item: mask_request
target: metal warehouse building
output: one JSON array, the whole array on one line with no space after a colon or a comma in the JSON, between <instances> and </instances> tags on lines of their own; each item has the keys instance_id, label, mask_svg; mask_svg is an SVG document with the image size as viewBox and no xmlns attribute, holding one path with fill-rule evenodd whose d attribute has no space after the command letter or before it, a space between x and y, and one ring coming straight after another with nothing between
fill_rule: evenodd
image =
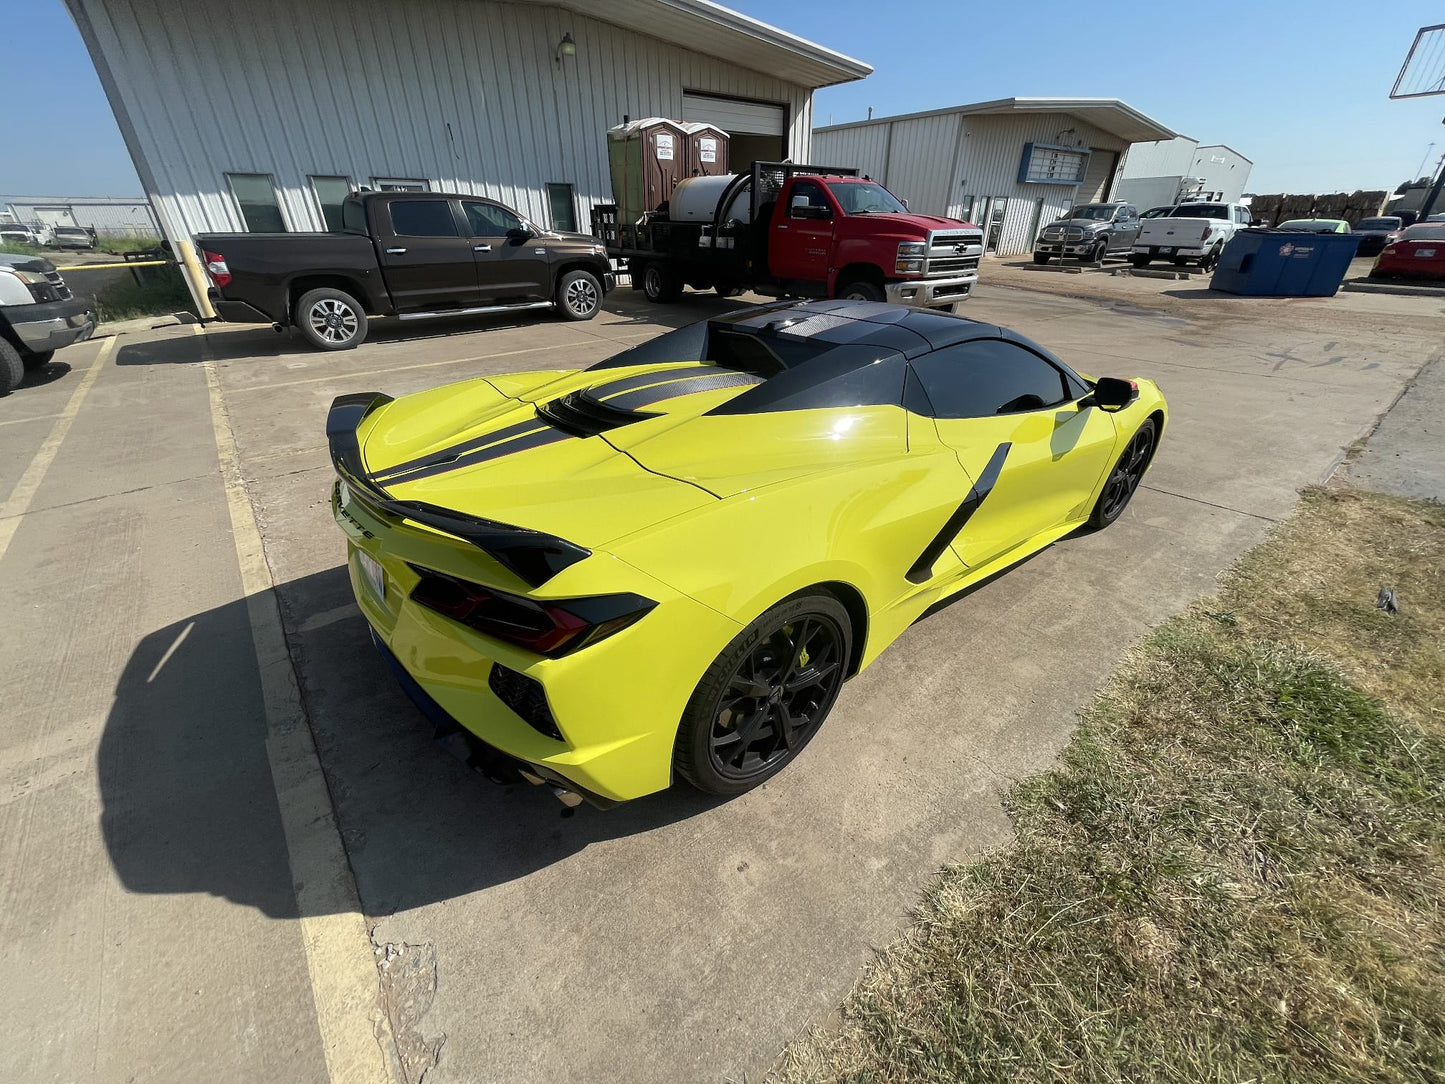
<instances>
[{"instance_id":1,"label":"metal warehouse building","mask_svg":"<svg viewBox=\"0 0 1445 1084\"><path fill-rule=\"evenodd\" d=\"M1134 142L1173 139L1175 132L1116 99L1011 98L814 129L813 155L821 162L857 166L908 202L911 210L969 220L985 228L985 250L1005 255L1028 253L1041 222L1052 220L1071 205L1111 198L1123 155Z\"/></svg>"},{"instance_id":2,"label":"metal warehouse building","mask_svg":"<svg viewBox=\"0 0 1445 1084\"><path fill-rule=\"evenodd\" d=\"M1117 189L1117 197L1134 203L1142 209L1172 204L1182 199L1202 199L1237 203L1244 192L1252 166L1252 161L1223 144L1201 145L1189 137L1180 136L1173 139L1150 143L1140 143L1130 148Z\"/></svg>"},{"instance_id":3,"label":"metal warehouse building","mask_svg":"<svg viewBox=\"0 0 1445 1084\"><path fill-rule=\"evenodd\" d=\"M159 237L156 219L147 200L142 197L127 198L123 197L15 196L0 196L0 221L9 221L37 227L73 226L91 229L100 234L142 239Z\"/></svg>"},{"instance_id":4,"label":"metal warehouse building","mask_svg":"<svg viewBox=\"0 0 1445 1084\"><path fill-rule=\"evenodd\" d=\"M733 160L810 158L813 89L866 76L870 66L704 0L512 0L315 0L302 4L265 0L238 5L225 0L67 0L166 236L176 243L200 232L324 230L338 222L340 201L353 188L453 191L494 198L555 229L585 228L592 203L611 201L605 130L629 116L712 122L733 136Z\"/></svg>"}]
</instances>

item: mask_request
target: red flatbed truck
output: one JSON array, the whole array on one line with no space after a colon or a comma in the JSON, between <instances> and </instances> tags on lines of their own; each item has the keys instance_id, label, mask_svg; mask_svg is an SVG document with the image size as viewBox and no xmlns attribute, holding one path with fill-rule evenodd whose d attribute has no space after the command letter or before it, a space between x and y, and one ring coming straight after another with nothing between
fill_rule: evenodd
<instances>
[{"instance_id":1,"label":"red flatbed truck","mask_svg":"<svg viewBox=\"0 0 1445 1084\"><path fill-rule=\"evenodd\" d=\"M886 301L924 307L950 307L968 297L977 281L983 241L981 229L964 221L912 213L884 187L848 168L756 162L747 173L691 178L678 183L667 204L632 223L619 222L616 205L596 206L591 226L612 260L631 273L633 286L656 302L676 301L685 285L730 294L744 289L767 295Z\"/></svg>"}]
</instances>

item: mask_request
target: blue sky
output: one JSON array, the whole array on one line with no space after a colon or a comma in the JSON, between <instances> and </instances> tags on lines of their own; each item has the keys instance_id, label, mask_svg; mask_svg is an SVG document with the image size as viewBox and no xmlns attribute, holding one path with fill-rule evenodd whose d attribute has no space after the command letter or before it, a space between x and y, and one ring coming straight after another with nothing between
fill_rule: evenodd
<instances>
[{"instance_id":1,"label":"blue sky","mask_svg":"<svg viewBox=\"0 0 1445 1084\"><path fill-rule=\"evenodd\" d=\"M869 106L880 116L1010 96L1116 97L1203 143L1226 143L1255 161L1250 190L1309 192L1391 187L1417 173L1432 141L1428 172L1445 148L1445 97L1391 102L1386 95L1417 27L1445 21L1445 3L1401 0L1370 9L1344 0L1279 0L1239 5L1168 4L1120 1L1093 12L1080 4L1038 0L992 5L951 2L859 0L733 0L729 6L872 64L876 72L863 82L818 91L814 104L817 123L863 119ZM6 22L6 86L35 88L0 113L0 193L102 195L139 193L140 186L87 53L61 0L29 0L9 6Z\"/></svg>"}]
</instances>

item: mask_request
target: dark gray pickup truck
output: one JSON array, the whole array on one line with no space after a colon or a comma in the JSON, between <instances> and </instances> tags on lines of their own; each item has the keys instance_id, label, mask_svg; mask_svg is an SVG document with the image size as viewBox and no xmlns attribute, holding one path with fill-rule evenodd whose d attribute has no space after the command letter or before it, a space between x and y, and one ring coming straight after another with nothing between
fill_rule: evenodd
<instances>
[{"instance_id":1,"label":"dark gray pickup truck","mask_svg":"<svg viewBox=\"0 0 1445 1084\"><path fill-rule=\"evenodd\" d=\"M565 319L591 319L615 283L604 248L593 237L542 230L500 203L473 196L433 193L367 193L352 196L343 203L340 233L208 234L195 237L213 285L208 294L217 313L226 320L297 327L313 346L327 351L355 347L366 337L369 316L395 316L402 320L554 307Z\"/></svg>"}]
</instances>

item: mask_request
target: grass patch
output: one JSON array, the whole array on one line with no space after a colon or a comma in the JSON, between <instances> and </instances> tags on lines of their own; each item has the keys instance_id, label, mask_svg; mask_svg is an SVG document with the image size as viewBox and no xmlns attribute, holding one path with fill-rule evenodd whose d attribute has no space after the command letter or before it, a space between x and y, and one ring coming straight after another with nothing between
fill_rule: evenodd
<instances>
[{"instance_id":1,"label":"grass patch","mask_svg":"<svg viewBox=\"0 0 1445 1084\"><path fill-rule=\"evenodd\" d=\"M159 238L140 238L124 235L100 233L97 237L97 248L101 251L116 254L121 254L135 252L147 252L157 247L161 243Z\"/></svg>"},{"instance_id":2,"label":"grass patch","mask_svg":"<svg viewBox=\"0 0 1445 1084\"><path fill-rule=\"evenodd\" d=\"M1343 490L1310 490L1295 517L1239 563L1217 595L1167 623L1134 650L1089 709L1056 768L1013 787L1005 801L1018 833L1012 845L974 864L945 869L930 887L909 931L883 952L844 1003L839 1021L790 1046L774 1077L783 1082L1428 1081L1445 1079L1445 567L1445 507ZM1373 607L1381 583L1395 587L1402 611L1394 618Z\"/></svg>"},{"instance_id":3,"label":"grass patch","mask_svg":"<svg viewBox=\"0 0 1445 1084\"><path fill-rule=\"evenodd\" d=\"M19 255L34 256L40 254L40 250L36 247L19 242L9 241L0 241L0 253Z\"/></svg>"},{"instance_id":4,"label":"grass patch","mask_svg":"<svg viewBox=\"0 0 1445 1084\"><path fill-rule=\"evenodd\" d=\"M95 299L98 317L101 323L150 316L166 315L193 309L194 303L178 268L171 266L141 269L140 282L129 276L112 282L97 293Z\"/></svg>"}]
</instances>

